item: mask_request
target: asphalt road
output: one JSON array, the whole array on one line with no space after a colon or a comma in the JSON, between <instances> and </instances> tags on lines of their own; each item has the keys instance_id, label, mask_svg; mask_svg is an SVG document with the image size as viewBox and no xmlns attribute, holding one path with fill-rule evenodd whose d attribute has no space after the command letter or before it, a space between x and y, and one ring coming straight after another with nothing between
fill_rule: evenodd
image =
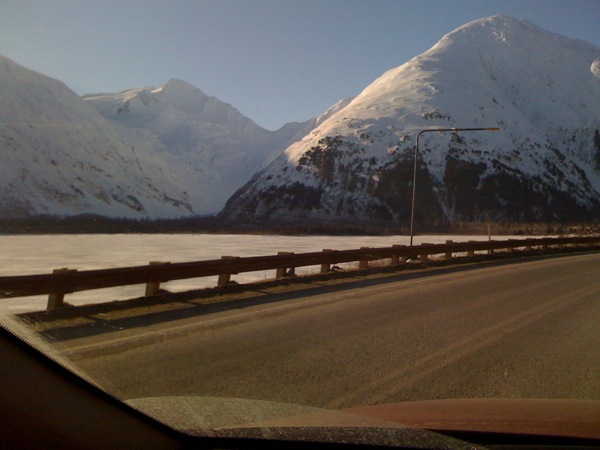
<instances>
[{"instance_id":1,"label":"asphalt road","mask_svg":"<svg viewBox=\"0 0 600 450\"><path fill-rule=\"evenodd\" d=\"M299 293L244 307L223 307L196 316L171 314L168 321L132 325L132 329L60 342L84 371L123 398L165 395L198 395L252 398L335 408L421 399L501 397L600 399L600 254L587 254L489 266L472 270L451 270L424 277L392 277L348 290L341 286L323 293Z\"/></svg>"}]
</instances>

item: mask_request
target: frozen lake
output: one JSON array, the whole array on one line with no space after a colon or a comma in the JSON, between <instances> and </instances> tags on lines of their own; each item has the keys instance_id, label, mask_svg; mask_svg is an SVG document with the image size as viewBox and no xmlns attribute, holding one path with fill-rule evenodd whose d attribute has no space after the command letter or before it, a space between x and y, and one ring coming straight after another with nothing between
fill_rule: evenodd
<instances>
[{"instance_id":1,"label":"frozen lake","mask_svg":"<svg viewBox=\"0 0 600 450\"><path fill-rule=\"evenodd\" d=\"M191 234L117 234L99 235L20 235L0 236L0 276L51 273L53 269L62 268L85 270L144 265L152 261L182 262L218 259L222 256L252 256L273 255L280 251L287 251L296 253L318 251L325 249L347 250L363 247L387 247L395 244L409 245L409 236L303 236ZM75 305L143 296L144 286L138 285L90 291L66 295L65 300ZM0 311L13 313L46 308L47 296L13 299L0 299ZM160 286L174 292L216 286L217 276L164 283ZM461 241L472 240L487 240L488 236L441 236L415 236L414 243L443 243L447 240ZM233 275L232 279L240 283L275 278L274 270ZM298 268L297 274L309 273L310 268ZM503 236L502 239L519 238L524 236Z\"/></svg>"}]
</instances>

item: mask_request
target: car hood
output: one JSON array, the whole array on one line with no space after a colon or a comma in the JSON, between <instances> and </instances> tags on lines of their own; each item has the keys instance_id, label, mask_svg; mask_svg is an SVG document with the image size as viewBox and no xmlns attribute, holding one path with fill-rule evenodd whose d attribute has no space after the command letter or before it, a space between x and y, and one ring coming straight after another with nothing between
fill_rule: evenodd
<instances>
[{"instance_id":1,"label":"car hood","mask_svg":"<svg viewBox=\"0 0 600 450\"><path fill-rule=\"evenodd\" d=\"M600 439L600 401L572 400L498 399L434 400L356 407L338 411L292 404L260 400L197 396L179 396L175 397L149 397L126 400L128 404L176 429L198 436L255 438L260 439L301 440L315 442L345 442L421 448L473 448L472 444L430 431L455 431L481 433L498 433Z\"/></svg>"},{"instance_id":2,"label":"car hood","mask_svg":"<svg viewBox=\"0 0 600 450\"><path fill-rule=\"evenodd\" d=\"M298 441L318 443L335 443L435 449L471 449L476 447L466 442L426 430L412 429L400 424L367 415L361 415L345 411L339 411L279 402L236 398L193 396L172 396L167 397L149 397L126 400L127 404L174 428L194 436L217 438L234 438L285 441Z\"/></svg>"},{"instance_id":3,"label":"car hood","mask_svg":"<svg viewBox=\"0 0 600 450\"><path fill-rule=\"evenodd\" d=\"M600 439L600 401L588 400L543 399L455 399L451 400L436 400L408 402L351 408L345 411L358 415L401 424L408 427L441 431L461 431L495 433L520 434Z\"/></svg>"}]
</instances>

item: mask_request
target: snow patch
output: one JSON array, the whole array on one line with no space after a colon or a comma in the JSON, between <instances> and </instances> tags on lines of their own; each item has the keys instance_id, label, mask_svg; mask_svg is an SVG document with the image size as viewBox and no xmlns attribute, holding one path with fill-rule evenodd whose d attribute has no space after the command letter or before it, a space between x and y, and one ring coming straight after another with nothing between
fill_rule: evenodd
<instances>
[{"instance_id":1,"label":"snow patch","mask_svg":"<svg viewBox=\"0 0 600 450\"><path fill-rule=\"evenodd\" d=\"M597 59L593 61L590 67L590 70L594 76L600 79L600 59Z\"/></svg>"}]
</instances>

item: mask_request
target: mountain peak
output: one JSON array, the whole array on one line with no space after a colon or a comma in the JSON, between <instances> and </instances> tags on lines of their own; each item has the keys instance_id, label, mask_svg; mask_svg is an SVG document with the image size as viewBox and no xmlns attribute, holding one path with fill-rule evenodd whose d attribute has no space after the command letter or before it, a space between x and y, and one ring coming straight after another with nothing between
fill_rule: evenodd
<instances>
[{"instance_id":1,"label":"mountain peak","mask_svg":"<svg viewBox=\"0 0 600 450\"><path fill-rule=\"evenodd\" d=\"M526 19L518 19L505 15L495 15L472 21L458 28L444 36L433 48L446 45L449 40L456 45L459 39L466 39L470 45L483 46L493 43L511 47L517 47L532 40L538 45L545 41L548 46L557 45L568 48L576 48L587 47L591 49L597 48L593 44L549 31Z\"/></svg>"},{"instance_id":2,"label":"mountain peak","mask_svg":"<svg viewBox=\"0 0 600 450\"><path fill-rule=\"evenodd\" d=\"M422 203L421 219L430 223L457 220L477 220L486 214L495 215L501 220L548 220L598 217L600 190L600 142L597 131L600 127L600 49L590 44L547 31L530 22L500 15L473 21L447 34L428 51L383 74L338 113L330 116L301 141L295 143L228 202L223 214L231 218L245 216L250 219L279 218L286 220L327 219L404 222L408 216L415 137L420 130L431 128L500 127L500 133L469 133L464 136L431 134L424 137L421 157Z\"/></svg>"},{"instance_id":3,"label":"mountain peak","mask_svg":"<svg viewBox=\"0 0 600 450\"><path fill-rule=\"evenodd\" d=\"M195 213L186 195L178 186L179 180L164 169L163 163L149 154L156 152L156 143L124 128L113 126L86 102L62 83L2 58L0 64L0 117L12 126L0 128L0 207L0 217L17 217L40 214L68 215L90 213L119 217L176 217Z\"/></svg>"},{"instance_id":4,"label":"mountain peak","mask_svg":"<svg viewBox=\"0 0 600 450\"><path fill-rule=\"evenodd\" d=\"M159 88L155 92L160 92L181 95L192 95L197 96L208 97L202 90L192 84L177 78L172 78L174 79L170 79Z\"/></svg>"}]
</instances>

